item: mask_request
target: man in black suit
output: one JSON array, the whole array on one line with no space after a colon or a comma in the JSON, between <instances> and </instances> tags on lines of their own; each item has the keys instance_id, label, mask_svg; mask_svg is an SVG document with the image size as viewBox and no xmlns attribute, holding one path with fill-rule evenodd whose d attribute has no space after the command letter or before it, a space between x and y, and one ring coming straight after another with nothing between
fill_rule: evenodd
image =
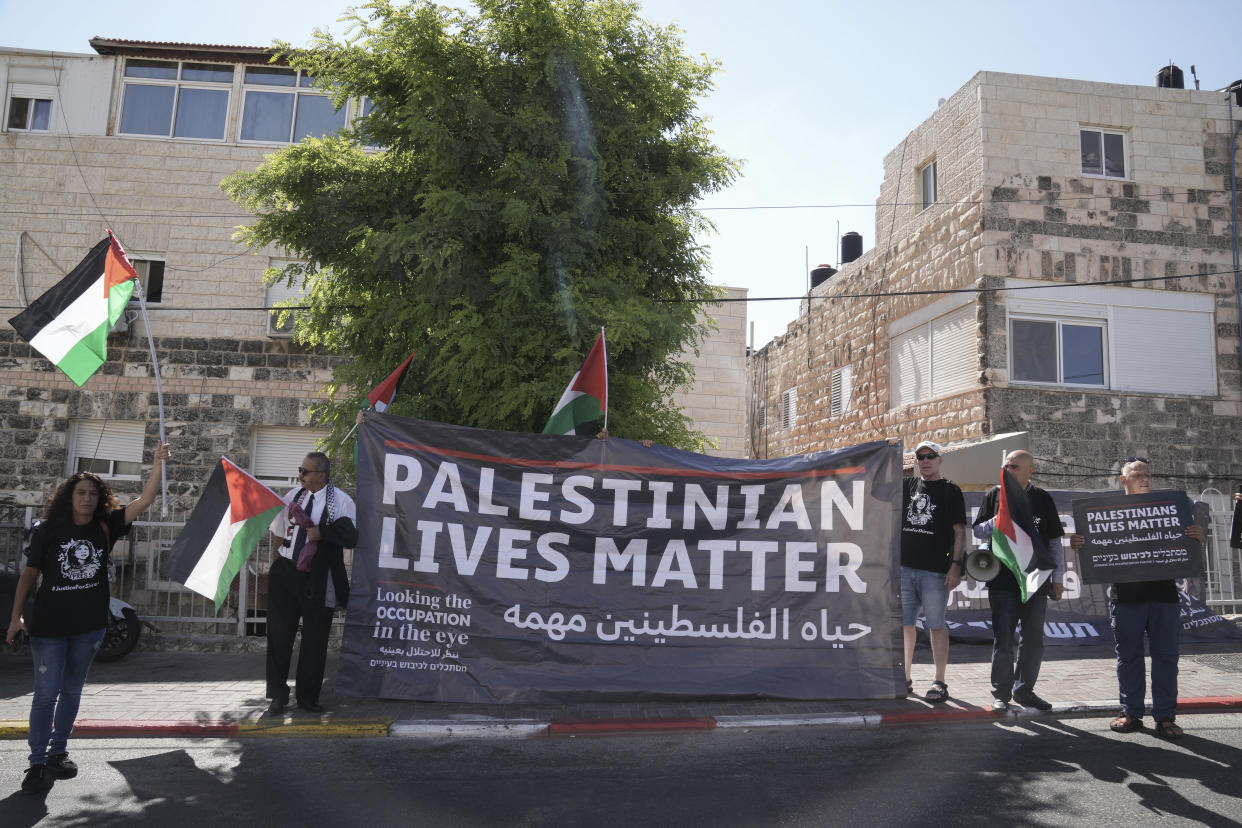
<instances>
[{"instance_id":1,"label":"man in black suit","mask_svg":"<svg viewBox=\"0 0 1242 828\"><path fill-rule=\"evenodd\" d=\"M314 713L323 712L319 697L325 668L327 647L334 609L348 602L348 583L343 556L343 548L352 548L357 544L356 507L351 497L331 484L329 458L321 452L310 452L297 472L302 485L284 495L285 506L270 525L278 554L274 558L268 581L267 650L266 676L269 713L280 713L289 703L288 677L299 619L302 625L302 642L298 659L294 697L299 708Z\"/></svg>"}]
</instances>

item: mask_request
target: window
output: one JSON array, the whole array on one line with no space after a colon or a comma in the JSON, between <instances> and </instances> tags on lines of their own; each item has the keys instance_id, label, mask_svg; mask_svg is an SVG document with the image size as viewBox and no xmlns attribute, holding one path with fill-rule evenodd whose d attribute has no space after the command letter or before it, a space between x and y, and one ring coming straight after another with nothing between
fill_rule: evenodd
<instances>
[{"instance_id":1,"label":"window","mask_svg":"<svg viewBox=\"0 0 1242 828\"><path fill-rule=\"evenodd\" d=\"M139 480L142 469L142 455L145 436L145 422L140 421L90 420L70 420L67 473L72 474L82 471L92 472L102 477L125 480Z\"/></svg>"},{"instance_id":2,"label":"window","mask_svg":"<svg viewBox=\"0 0 1242 828\"><path fill-rule=\"evenodd\" d=\"M1081 170L1083 175L1092 175L1122 178L1127 176L1125 158L1125 133L1083 128L1080 132L1081 158Z\"/></svg>"},{"instance_id":3,"label":"window","mask_svg":"<svg viewBox=\"0 0 1242 828\"><path fill-rule=\"evenodd\" d=\"M228 65L149 60L127 60L119 132L123 134L166 136L218 140L224 140L234 67Z\"/></svg>"},{"instance_id":4,"label":"window","mask_svg":"<svg viewBox=\"0 0 1242 828\"><path fill-rule=\"evenodd\" d=\"M850 366L846 366L833 371L831 375L831 416L840 416L850 411L852 371Z\"/></svg>"},{"instance_id":5,"label":"window","mask_svg":"<svg viewBox=\"0 0 1242 828\"><path fill-rule=\"evenodd\" d=\"M953 394L972 387L976 383L978 359L977 328L973 303L952 309L953 299L945 299L933 304L899 321L890 327L890 404L895 408Z\"/></svg>"},{"instance_id":6,"label":"window","mask_svg":"<svg viewBox=\"0 0 1242 828\"><path fill-rule=\"evenodd\" d=\"M245 68L245 92L240 136L242 140L287 143L299 141L309 136L318 137L329 135L345 127L346 109L334 110L330 97L309 90L313 85L313 78L302 71L277 67L261 66Z\"/></svg>"},{"instance_id":7,"label":"window","mask_svg":"<svg viewBox=\"0 0 1242 828\"><path fill-rule=\"evenodd\" d=\"M52 98L25 97L14 95L10 97L6 126L8 130L19 131L48 131L50 127L52 103Z\"/></svg>"},{"instance_id":8,"label":"window","mask_svg":"<svg viewBox=\"0 0 1242 828\"><path fill-rule=\"evenodd\" d=\"M1007 298L1010 380L1016 383L1101 387L1119 390L1166 394L1213 395L1217 393L1215 306L1212 295L1180 291L1167 291L1105 286L1078 285L1058 289L1056 299L1014 296ZM1007 288L1045 283L1030 280L1008 279Z\"/></svg>"},{"instance_id":9,"label":"window","mask_svg":"<svg viewBox=\"0 0 1242 828\"><path fill-rule=\"evenodd\" d=\"M285 427L261 427L255 429L251 469L251 473L261 481L270 486L298 485L297 470L308 453L315 450L320 441L327 439L331 432L324 429Z\"/></svg>"},{"instance_id":10,"label":"window","mask_svg":"<svg viewBox=\"0 0 1242 828\"><path fill-rule=\"evenodd\" d=\"M294 335L297 310L286 310L296 306L304 294L300 286L280 282L266 287L266 307L270 308L268 320L268 336L288 339ZM272 267L282 267L284 264L274 262Z\"/></svg>"},{"instance_id":11,"label":"window","mask_svg":"<svg viewBox=\"0 0 1242 828\"><path fill-rule=\"evenodd\" d=\"M935 161L930 161L919 170L921 198L921 209L926 209L937 201L937 166Z\"/></svg>"},{"instance_id":12,"label":"window","mask_svg":"<svg viewBox=\"0 0 1242 828\"><path fill-rule=\"evenodd\" d=\"M1104 324L1075 320L1062 320L1010 318L1010 351L1012 355L1011 378L1017 382L1050 383L1071 385L1106 386Z\"/></svg>"},{"instance_id":13,"label":"window","mask_svg":"<svg viewBox=\"0 0 1242 828\"><path fill-rule=\"evenodd\" d=\"M781 405L781 426L782 430L788 430L793 428L796 423L797 407L797 389L793 388L782 392Z\"/></svg>"},{"instance_id":14,"label":"window","mask_svg":"<svg viewBox=\"0 0 1242 828\"><path fill-rule=\"evenodd\" d=\"M164 260L130 256L130 260L138 274L138 278L142 288L143 295L148 304L159 304L162 300L162 292L165 268ZM136 296L131 300L131 304L137 304L138 300Z\"/></svg>"}]
</instances>

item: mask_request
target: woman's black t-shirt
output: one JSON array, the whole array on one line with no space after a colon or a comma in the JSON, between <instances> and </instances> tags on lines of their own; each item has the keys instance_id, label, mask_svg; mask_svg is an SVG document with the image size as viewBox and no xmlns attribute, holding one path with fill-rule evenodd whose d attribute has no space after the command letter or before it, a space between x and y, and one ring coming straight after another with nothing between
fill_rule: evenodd
<instances>
[{"instance_id":1,"label":"woman's black t-shirt","mask_svg":"<svg viewBox=\"0 0 1242 828\"><path fill-rule=\"evenodd\" d=\"M105 627L110 593L108 575L111 544L129 532L122 507L107 514L107 534L99 521L80 526L71 524L55 526L45 523L34 532L26 564L41 571L42 581L36 593L33 620L28 626L29 635L41 637L54 637L76 635Z\"/></svg>"}]
</instances>

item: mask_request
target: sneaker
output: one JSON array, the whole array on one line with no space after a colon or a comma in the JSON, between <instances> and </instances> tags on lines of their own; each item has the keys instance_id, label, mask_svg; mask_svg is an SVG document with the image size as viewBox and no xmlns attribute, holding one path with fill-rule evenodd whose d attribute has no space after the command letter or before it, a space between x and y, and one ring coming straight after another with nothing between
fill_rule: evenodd
<instances>
[{"instance_id":1,"label":"sneaker","mask_svg":"<svg viewBox=\"0 0 1242 828\"><path fill-rule=\"evenodd\" d=\"M1009 702L1001 699L994 699L991 704L991 711L997 714L1006 713L1009 709Z\"/></svg>"},{"instance_id":2,"label":"sneaker","mask_svg":"<svg viewBox=\"0 0 1242 828\"><path fill-rule=\"evenodd\" d=\"M45 775L45 764L32 764L27 770L21 785L21 789L24 794L31 795L36 795L45 791L47 786Z\"/></svg>"},{"instance_id":3,"label":"sneaker","mask_svg":"<svg viewBox=\"0 0 1242 828\"><path fill-rule=\"evenodd\" d=\"M53 778L60 779L69 779L75 777L78 773L78 765L68 758L67 753L58 753L50 756L47 763L47 771Z\"/></svg>"},{"instance_id":4,"label":"sneaker","mask_svg":"<svg viewBox=\"0 0 1242 828\"><path fill-rule=\"evenodd\" d=\"M1033 708L1042 711L1048 711L1052 709L1052 704L1032 693L1014 694L1013 700L1024 707Z\"/></svg>"}]
</instances>

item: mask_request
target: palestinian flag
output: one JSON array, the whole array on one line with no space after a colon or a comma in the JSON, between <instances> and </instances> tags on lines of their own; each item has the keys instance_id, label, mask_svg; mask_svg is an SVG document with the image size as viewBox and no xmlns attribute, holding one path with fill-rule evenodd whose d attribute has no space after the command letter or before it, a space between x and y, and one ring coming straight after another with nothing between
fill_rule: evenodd
<instances>
[{"instance_id":1,"label":"palestinian flag","mask_svg":"<svg viewBox=\"0 0 1242 828\"><path fill-rule=\"evenodd\" d=\"M992 551L996 558L1013 573L1018 584L1023 602L1027 601L1051 576L1055 567L1045 541L1036 528L1031 507L1026 492L1010 473L1002 469L998 506L992 533Z\"/></svg>"},{"instance_id":2,"label":"palestinian flag","mask_svg":"<svg viewBox=\"0 0 1242 828\"><path fill-rule=\"evenodd\" d=\"M82 386L106 361L106 336L121 316L133 293L137 275L118 241L109 233L69 274L10 321L19 335L59 368L78 386Z\"/></svg>"},{"instance_id":3,"label":"palestinian flag","mask_svg":"<svg viewBox=\"0 0 1242 828\"><path fill-rule=\"evenodd\" d=\"M602 425L606 425L608 392L607 359L604 332L602 328L582 367L574 376L562 396L542 433L568 435L591 435L597 433Z\"/></svg>"},{"instance_id":4,"label":"palestinian flag","mask_svg":"<svg viewBox=\"0 0 1242 828\"><path fill-rule=\"evenodd\" d=\"M226 458L220 458L199 501L172 547L166 570L166 576L213 600L218 611L227 596L232 581L255 549L274 518L286 504L277 494Z\"/></svg>"},{"instance_id":5,"label":"palestinian flag","mask_svg":"<svg viewBox=\"0 0 1242 828\"><path fill-rule=\"evenodd\" d=\"M405 361L383 381L368 393L366 398L369 402L372 409L378 412L384 412L390 406L406 375L413 357L418 351L413 351Z\"/></svg>"}]
</instances>

